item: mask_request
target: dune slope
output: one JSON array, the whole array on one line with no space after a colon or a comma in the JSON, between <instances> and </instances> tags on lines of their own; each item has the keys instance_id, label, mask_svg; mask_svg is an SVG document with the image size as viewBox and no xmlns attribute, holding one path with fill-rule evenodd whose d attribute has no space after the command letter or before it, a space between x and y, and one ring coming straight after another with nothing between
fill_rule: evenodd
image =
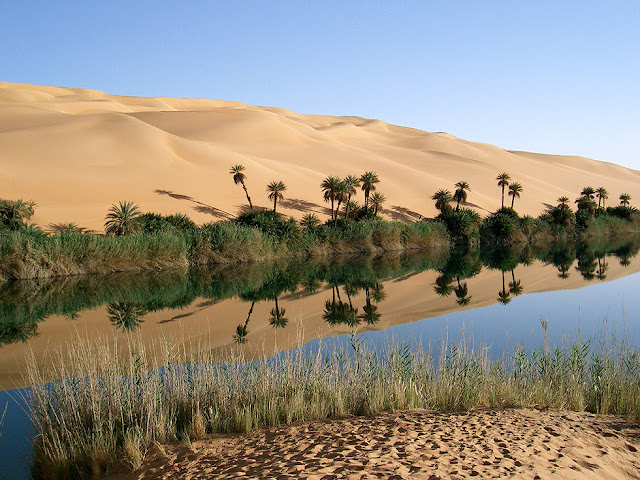
<instances>
[{"instance_id":1,"label":"dune slope","mask_svg":"<svg viewBox=\"0 0 640 480\"><path fill-rule=\"evenodd\" d=\"M358 117L342 117L298 114L284 109L252 106L236 102L195 99L121 97L92 90L39 86L0 82L0 184L3 198L22 198L35 200L38 206L34 222L46 226L70 221L86 228L102 231L105 214L111 204L124 199L137 202L143 210L164 213L185 212L199 223L235 217L248 204L241 187L234 184L228 170L238 162L246 167L247 187L255 205L270 207L264 187L272 180L283 180L288 188L280 211L298 217L311 211L327 217L319 184L329 173L342 176L374 170L382 180L377 189L387 197L383 213L388 219L409 220L436 214L430 197L439 187L452 189L456 181L465 180L472 186L469 201L482 214L500 207L500 191L493 178L505 170L525 188L515 207L522 213L537 215L562 194L574 198L585 185L603 186L610 191L610 205L624 191L640 199L640 172L615 165L579 157L555 156L505 150L495 146L462 140L446 133L430 133Z\"/></svg>"}]
</instances>

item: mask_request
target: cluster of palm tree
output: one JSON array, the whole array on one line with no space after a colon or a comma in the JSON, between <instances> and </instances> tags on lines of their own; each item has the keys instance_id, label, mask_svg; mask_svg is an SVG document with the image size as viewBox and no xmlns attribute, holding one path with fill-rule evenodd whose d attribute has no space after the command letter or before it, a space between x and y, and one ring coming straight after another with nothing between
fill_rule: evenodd
<instances>
[{"instance_id":1,"label":"cluster of palm tree","mask_svg":"<svg viewBox=\"0 0 640 480\"><path fill-rule=\"evenodd\" d=\"M443 214L450 214L453 210L451 204L454 200L456 203L455 211L459 211L460 203L465 204L467 200L470 187L467 181L460 181L455 184L456 188L453 195L451 193L448 189L439 189L431 198L436 201L436 208Z\"/></svg>"},{"instance_id":2,"label":"cluster of palm tree","mask_svg":"<svg viewBox=\"0 0 640 480\"><path fill-rule=\"evenodd\" d=\"M329 176L322 181L320 186L323 193L324 202L330 202L331 219L337 221L341 205L344 204L344 217L347 218L354 216L361 208L357 201L353 199L357 192L359 186L364 193L364 207L365 212L371 211L376 216L386 199L384 195L376 191L376 184L380 182L376 173L371 170L362 174L359 178L353 175L349 175L343 179L333 175Z\"/></svg>"},{"instance_id":3,"label":"cluster of palm tree","mask_svg":"<svg viewBox=\"0 0 640 480\"><path fill-rule=\"evenodd\" d=\"M32 201L25 201L20 199L15 201L9 200L4 200L0 199L0 230L5 228L14 231L22 229L27 227L27 221L33 216L35 209L35 203Z\"/></svg>"},{"instance_id":4,"label":"cluster of palm tree","mask_svg":"<svg viewBox=\"0 0 640 480\"><path fill-rule=\"evenodd\" d=\"M283 181L273 181L268 184L266 189L269 200L273 201L273 212L276 213L277 202L284 199L283 193L287 188ZM244 191L251 210L253 210L253 205L246 186L246 176L244 172L245 168L242 164L237 164L232 166L229 173L233 176L234 183L241 185Z\"/></svg>"},{"instance_id":5,"label":"cluster of palm tree","mask_svg":"<svg viewBox=\"0 0 640 480\"><path fill-rule=\"evenodd\" d=\"M504 208L504 197L505 187L508 187L508 195L512 197L511 204L511 209L515 208L514 207L515 198L520 198L523 188L521 184L517 182L510 183L511 178L509 174L505 172L499 174L496 178L498 181L498 186L501 187L501 208L505 209Z\"/></svg>"},{"instance_id":6,"label":"cluster of palm tree","mask_svg":"<svg viewBox=\"0 0 640 480\"><path fill-rule=\"evenodd\" d=\"M586 210L591 213L595 213L596 209L606 208L606 201L609 197L609 192L603 187L599 187L595 190L591 185L583 188L579 196L575 201L579 210ZM620 204L621 206L626 207L630 204L631 196L627 193L623 193L619 196ZM568 197L561 197L557 200L560 204L561 208L565 208L564 205L568 202ZM597 207L595 201L596 196L598 200Z\"/></svg>"}]
</instances>

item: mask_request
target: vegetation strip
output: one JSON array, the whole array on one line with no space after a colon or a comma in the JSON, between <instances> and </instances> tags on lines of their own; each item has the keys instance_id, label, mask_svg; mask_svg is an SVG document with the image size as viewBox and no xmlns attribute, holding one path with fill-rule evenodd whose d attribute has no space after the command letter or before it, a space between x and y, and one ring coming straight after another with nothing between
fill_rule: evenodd
<instances>
[{"instance_id":1,"label":"vegetation strip","mask_svg":"<svg viewBox=\"0 0 640 480\"><path fill-rule=\"evenodd\" d=\"M329 176L320 185L324 200L330 204L330 219L323 225L316 214L305 214L299 222L292 218L284 218L276 213L278 201L283 200L287 186L281 181L272 181L266 186L267 198L273 202L273 211L254 209L246 184L247 178L244 165L235 165L230 170L234 183L242 186L250 209L232 220L198 226L184 214L166 215L142 213L133 202L120 202L108 211L105 224L106 236L88 233L73 223L49 226L58 233L47 234L39 227L28 222L35 210L34 202L0 200L0 280L125 271L155 270L205 264L248 262L288 256L312 256L346 253L366 253L395 250L418 249L456 244L539 242L570 238L637 232L640 224L640 213L628 204L631 198L627 193L620 194L620 206L604 208L608 193L604 187L585 187L576 201L577 213L570 209L567 197L560 197L557 204L535 219L529 216L520 217L513 208L524 189L505 172L495 177L501 190L502 208L482 219L476 211L465 207L471 188L467 181L458 181L454 195L444 188L432 196L440 213L435 219L424 219L410 224L380 220L378 213L386 199L377 189L380 179L374 171L345 177ZM359 186L365 196L361 207L355 199ZM505 186L511 198L511 208L504 205Z\"/></svg>"},{"instance_id":2,"label":"vegetation strip","mask_svg":"<svg viewBox=\"0 0 640 480\"><path fill-rule=\"evenodd\" d=\"M220 359L203 352L180 350L166 342L148 348L134 341L124 351L103 341L80 340L67 349L55 352L50 371L43 371L32 358L28 368L29 384L41 385L32 389L29 400L30 412L36 428L34 478L80 478L98 475L118 461L127 461L133 469L139 466L151 444L192 440L215 432L245 432L267 426L351 415L368 415L400 409L421 408L442 412L466 410L478 407L539 407L633 416L640 421L640 353L625 342L605 339L596 343L581 339L556 347L549 345L529 350L519 346L496 359L488 348L473 348L464 343L446 344L427 352L398 343L376 349L365 345L362 338L353 334L348 349L330 348L325 344L313 353L298 349L269 359L250 362L232 352ZM162 368L153 368L152 360L159 351L163 352Z\"/></svg>"}]
</instances>

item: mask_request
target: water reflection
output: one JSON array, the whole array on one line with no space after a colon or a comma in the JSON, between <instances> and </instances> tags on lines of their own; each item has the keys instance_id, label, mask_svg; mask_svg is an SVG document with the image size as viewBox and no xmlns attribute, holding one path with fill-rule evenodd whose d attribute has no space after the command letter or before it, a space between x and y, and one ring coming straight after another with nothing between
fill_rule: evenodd
<instances>
[{"instance_id":1,"label":"water reflection","mask_svg":"<svg viewBox=\"0 0 640 480\"><path fill-rule=\"evenodd\" d=\"M272 329L283 330L292 322L287 303L298 298L322 296L323 307L317 309L327 326L355 328L363 324L369 326L377 325L383 317L379 307L386 297L385 282L400 282L427 270L438 272L430 288L453 308L474 306L474 292L469 282L484 270L501 272L494 302L507 305L516 297L525 293L527 288L518 272L536 260L553 265L560 279L570 279L575 271L587 282L606 280L614 257L622 267L628 266L640 247L640 238L632 237L584 242L567 242L541 246L524 245L471 248L467 246L444 251L416 252L370 256L305 259L152 273L143 275L126 273L106 276L86 276L11 282L0 285L0 347L35 338L38 334L38 324L52 315L61 315L70 322L82 317L85 312L101 307L106 308L106 319L117 332L132 332L144 328L145 319L152 313L198 305L203 308L234 298L246 303L248 311L228 334L236 344L247 344L255 305L267 302L270 307L256 320L265 319ZM164 323L188 317L192 312L163 320Z\"/></svg>"}]
</instances>

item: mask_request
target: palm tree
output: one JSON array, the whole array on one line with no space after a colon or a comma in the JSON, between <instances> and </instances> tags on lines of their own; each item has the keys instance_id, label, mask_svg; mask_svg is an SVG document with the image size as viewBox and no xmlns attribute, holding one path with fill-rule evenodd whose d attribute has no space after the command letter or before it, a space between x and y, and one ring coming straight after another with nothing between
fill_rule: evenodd
<instances>
[{"instance_id":1,"label":"palm tree","mask_svg":"<svg viewBox=\"0 0 640 480\"><path fill-rule=\"evenodd\" d=\"M36 204L32 201L26 201L19 199L14 201L8 200L0 200L0 225L8 228L14 231L21 229L27 225L27 221L31 218L34 213Z\"/></svg>"},{"instance_id":2,"label":"palm tree","mask_svg":"<svg viewBox=\"0 0 640 480\"><path fill-rule=\"evenodd\" d=\"M105 229L107 234L112 234L118 236L133 234L137 228L137 219L140 215L139 207L132 202L124 201L126 202L119 202L119 206L112 205L106 217Z\"/></svg>"},{"instance_id":3,"label":"palm tree","mask_svg":"<svg viewBox=\"0 0 640 480\"><path fill-rule=\"evenodd\" d=\"M345 205L345 218L349 217L354 216L354 213L358 211L360 208L360 206L358 202L354 200L350 200L352 201L348 201Z\"/></svg>"},{"instance_id":4,"label":"palm tree","mask_svg":"<svg viewBox=\"0 0 640 480\"><path fill-rule=\"evenodd\" d=\"M505 282L505 278L504 271L502 271L502 289L498 294L498 301L504 305L508 304L511 300L510 295L510 291L506 290Z\"/></svg>"},{"instance_id":5,"label":"palm tree","mask_svg":"<svg viewBox=\"0 0 640 480\"><path fill-rule=\"evenodd\" d=\"M457 277L457 287L454 288L454 292L457 298L456 303L461 306L465 306L469 305L472 297L468 296L468 287L467 282L460 284L460 279L461 278Z\"/></svg>"},{"instance_id":6,"label":"palm tree","mask_svg":"<svg viewBox=\"0 0 640 480\"><path fill-rule=\"evenodd\" d=\"M347 201L348 196L349 186L344 181L340 181L338 185L336 197L337 203L335 213L335 217L337 221L337 219L339 210L342 203Z\"/></svg>"},{"instance_id":7,"label":"palm tree","mask_svg":"<svg viewBox=\"0 0 640 480\"><path fill-rule=\"evenodd\" d=\"M376 173L372 171L368 171L361 175L360 180L362 183L361 187L364 192L365 198L365 209L368 209L368 201L370 192L376 190L375 184L380 182L380 181Z\"/></svg>"},{"instance_id":8,"label":"palm tree","mask_svg":"<svg viewBox=\"0 0 640 480\"><path fill-rule=\"evenodd\" d=\"M273 181L267 186L268 198L271 200L273 200L274 204L273 212L276 213L277 200L283 200L283 196L282 192L286 191L286 185L281 181Z\"/></svg>"},{"instance_id":9,"label":"palm tree","mask_svg":"<svg viewBox=\"0 0 640 480\"><path fill-rule=\"evenodd\" d=\"M363 314L360 315L359 318L369 325L373 325L377 323L382 315L378 311L378 307L371 302L371 298L370 293L369 286L365 286L365 305L363 308Z\"/></svg>"},{"instance_id":10,"label":"palm tree","mask_svg":"<svg viewBox=\"0 0 640 480\"><path fill-rule=\"evenodd\" d=\"M436 278L434 289L435 293L440 296L445 297L450 295L453 290L453 286L450 284L454 281L452 277L444 273Z\"/></svg>"},{"instance_id":11,"label":"palm tree","mask_svg":"<svg viewBox=\"0 0 640 480\"><path fill-rule=\"evenodd\" d=\"M233 336L234 343L238 344L243 344L247 342L246 338L248 334L248 324L253 311L253 309L256 301L252 301L247 317L244 324L237 325L236 332Z\"/></svg>"},{"instance_id":12,"label":"palm tree","mask_svg":"<svg viewBox=\"0 0 640 480\"><path fill-rule=\"evenodd\" d=\"M498 186L500 186L502 190L502 208L504 208L504 195L505 187L509 185L509 181L511 178L508 173L503 172L496 177L496 180L498 180Z\"/></svg>"},{"instance_id":13,"label":"palm tree","mask_svg":"<svg viewBox=\"0 0 640 480\"><path fill-rule=\"evenodd\" d=\"M518 183L516 182L509 185L509 190L508 195L512 196L511 208L513 209L515 198L520 198L520 194L523 190L522 186Z\"/></svg>"},{"instance_id":14,"label":"palm tree","mask_svg":"<svg viewBox=\"0 0 640 480\"><path fill-rule=\"evenodd\" d=\"M270 314L269 322L272 327L277 328L284 328L288 324L288 320L285 316L286 312L286 308L279 308L278 303L278 299L276 295L275 299L275 308L271 309Z\"/></svg>"},{"instance_id":15,"label":"palm tree","mask_svg":"<svg viewBox=\"0 0 640 480\"><path fill-rule=\"evenodd\" d=\"M334 219L334 201L336 200L339 190L339 186L341 182L339 178L335 176L329 176L323 180L321 184L321 189L323 190L324 198L326 202L331 201L331 218Z\"/></svg>"},{"instance_id":16,"label":"palm tree","mask_svg":"<svg viewBox=\"0 0 640 480\"><path fill-rule=\"evenodd\" d=\"M384 194L377 192L375 192L371 197L371 205L374 210L374 215L377 215L378 211L382 206L386 200L386 198Z\"/></svg>"},{"instance_id":17,"label":"palm tree","mask_svg":"<svg viewBox=\"0 0 640 480\"><path fill-rule=\"evenodd\" d=\"M628 206L631 199L631 196L627 193L622 193L619 197L619 198L621 202L619 203L623 206Z\"/></svg>"},{"instance_id":18,"label":"palm tree","mask_svg":"<svg viewBox=\"0 0 640 480\"><path fill-rule=\"evenodd\" d=\"M352 195L356 195L357 191L356 188L360 186L360 181L357 177L353 175L348 175L350 176L345 177L344 182L346 186L347 198L345 202L345 206L352 200ZM345 207L345 218L348 216L348 211Z\"/></svg>"},{"instance_id":19,"label":"palm tree","mask_svg":"<svg viewBox=\"0 0 640 480\"><path fill-rule=\"evenodd\" d=\"M602 208L605 208L605 202L607 198L608 200L608 191L603 187L599 187L596 191L596 195L598 198L598 208L600 208L601 207L601 203L602 201Z\"/></svg>"},{"instance_id":20,"label":"palm tree","mask_svg":"<svg viewBox=\"0 0 640 480\"><path fill-rule=\"evenodd\" d=\"M467 197L467 191L470 191L470 187L467 181L460 181L455 184L456 188L457 187L454 193L453 198L457 203L456 208L458 212L460 203L466 203Z\"/></svg>"},{"instance_id":21,"label":"palm tree","mask_svg":"<svg viewBox=\"0 0 640 480\"><path fill-rule=\"evenodd\" d=\"M449 213L452 208L450 204L453 199L449 190L445 189L439 189L431 198L436 201L435 207L439 210L444 214Z\"/></svg>"},{"instance_id":22,"label":"palm tree","mask_svg":"<svg viewBox=\"0 0 640 480\"><path fill-rule=\"evenodd\" d=\"M143 322L142 316L147 313L145 309L138 304L129 302L116 302L107 305L107 316L110 322L115 326L116 330L121 329L124 331L129 332L135 331Z\"/></svg>"},{"instance_id":23,"label":"palm tree","mask_svg":"<svg viewBox=\"0 0 640 480\"><path fill-rule=\"evenodd\" d=\"M584 187L580 194L583 197L593 200L596 192L594 188L589 186L585 187Z\"/></svg>"},{"instance_id":24,"label":"palm tree","mask_svg":"<svg viewBox=\"0 0 640 480\"><path fill-rule=\"evenodd\" d=\"M312 213L307 213L300 219L299 224L302 227L310 230L318 226L321 222L317 215Z\"/></svg>"},{"instance_id":25,"label":"palm tree","mask_svg":"<svg viewBox=\"0 0 640 480\"><path fill-rule=\"evenodd\" d=\"M509 290L514 296L518 296L523 293L524 288L522 285L520 280L516 280L515 277L514 271L512 268L511 272L512 278L512 282L509 282Z\"/></svg>"},{"instance_id":26,"label":"palm tree","mask_svg":"<svg viewBox=\"0 0 640 480\"><path fill-rule=\"evenodd\" d=\"M565 210L570 207L568 207L568 202L570 201L569 197L565 196L562 196L558 198L557 201L559 203L558 207L562 210Z\"/></svg>"},{"instance_id":27,"label":"palm tree","mask_svg":"<svg viewBox=\"0 0 640 480\"><path fill-rule=\"evenodd\" d=\"M244 191L250 207L253 211L252 203L245 184L246 175L243 172L245 168L242 164L238 164L231 167L230 172L233 176L234 184L241 184Z\"/></svg>"}]
</instances>

